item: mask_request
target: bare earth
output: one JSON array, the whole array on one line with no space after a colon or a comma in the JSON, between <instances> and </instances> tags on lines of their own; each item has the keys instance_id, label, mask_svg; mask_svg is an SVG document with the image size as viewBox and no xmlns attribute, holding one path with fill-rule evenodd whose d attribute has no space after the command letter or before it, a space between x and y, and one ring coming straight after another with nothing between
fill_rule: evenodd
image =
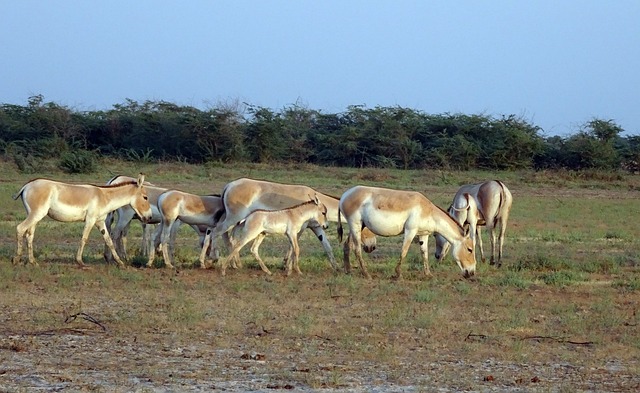
<instances>
[{"instance_id":1,"label":"bare earth","mask_svg":"<svg viewBox=\"0 0 640 393\"><path fill-rule=\"evenodd\" d=\"M334 282L331 273L314 273L287 279L279 275L267 278L249 266L222 280L216 271L185 270L176 275L168 270L130 269L121 278L116 268L99 266L84 272L67 263L53 273L36 274L29 268L18 268L17 279L21 285L5 283L0 320L0 390L9 392L34 391L202 392L207 391L243 392L248 391L362 392L553 391L633 392L640 388L638 349L592 341L588 331L583 337L544 334L524 328L498 331L493 325L499 317L482 305L471 308L452 299L443 310L434 302L412 305L409 313L417 320L431 313L442 316L426 327L392 318L395 302L410 302L413 291L433 284L451 292L454 285L466 285L454 269L439 272L441 281L406 280L397 284L379 276L370 282L355 276L349 285L326 289ZM527 291L507 291L502 295L523 297L518 306L540 308L558 301L587 304L594 289L582 288L563 290L540 287ZM616 302L636 311L640 302L636 294L616 294ZM552 318L534 310L526 324L546 326ZM85 275L66 290L46 286ZM623 334L637 335L637 326L619 326ZM33 281L32 276L42 277L46 283ZM474 297L476 282L467 296ZM139 291L129 289L136 280ZM98 276L114 274L105 281Z\"/></svg>"}]
</instances>

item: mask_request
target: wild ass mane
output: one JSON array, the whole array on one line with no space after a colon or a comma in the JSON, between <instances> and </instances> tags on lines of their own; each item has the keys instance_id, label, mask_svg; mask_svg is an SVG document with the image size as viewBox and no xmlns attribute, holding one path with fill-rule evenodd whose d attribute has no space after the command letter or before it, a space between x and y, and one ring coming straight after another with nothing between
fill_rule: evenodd
<instances>
[{"instance_id":1,"label":"wild ass mane","mask_svg":"<svg viewBox=\"0 0 640 393\"><path fill-rule=\"evenodd\" d=\"M303 202L293 206L287 207L277 210L261 209L257 209L253 210L248 214L252 214L256 212L260 212L273 213L281 211L286 211L295 209L305 205L311 204L315 204L315 201L311 200L309 201Z\"/></svg>"}]
</instances>

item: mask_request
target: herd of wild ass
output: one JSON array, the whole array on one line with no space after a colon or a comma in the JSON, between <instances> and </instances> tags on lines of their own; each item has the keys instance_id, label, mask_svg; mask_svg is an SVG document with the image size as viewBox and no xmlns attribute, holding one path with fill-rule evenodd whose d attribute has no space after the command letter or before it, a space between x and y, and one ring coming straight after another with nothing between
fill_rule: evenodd
<instances>
[{"instance_id":1,"label":"herd of wild ass","mask_svg":"<svg viewBox=\"0 0 640 393\"><path fill-rule=\"evenodd\" d=\"M76 262L83 267L83 251L92 227L99 228L105 243L104 259L122 266L127 258L126 245L127 233L132 219L140 220L143 225L142 253L148 256L147 266L152 267L156 252L161 252L166 267L172 268L176 234L181 224L189 224L200 237L199 265L206 269L208 261L221 259L217 243L223 241L230 253L220 261L220 272L224 276L229 263L236 268L241 266L239 251L252 241L251 252L265 273L272 274L259 255L259 248L266 234L280 234L288 237L289 249L283 261L287 276L295 269L300 274L298 238L306 228L312 230L323 246L333 270L339 269L325 231L329 222L337 223L338 238L343 241L343 219L349 229L344 244L344 268L346 273L351 273L350 255L353 250L364 277L371 278L361 252L373 252L376 246L376 236L404 236L399 260L395 269L395 278L401 278L403 261L413 240L417 236L422 256L425 275L431 275L428 260L428 237L434 233L436 240L435 259L442 260L450 250L465 278L473 276L476 268L475 245L479 244L482 261L485 257L479 228L486 226L491 235L491 264L501 265L504 237L513 196L503 183L495 180L461 186L447 211L442 210L419 192L362 186L351 187L339 197L328 195L306 186L285 184L243 178L232 181L223 188L221 195L197 195L156 186L146 181L142 173L137 178L117 176L109 180L106 185L72 184L46 179L36 179L26 183L13 198L21 198L27 213L26 219L17 226L17 250L12 262L19 264L26 239L28 263L37 265L33 252L33 241L36 224L46 216L58 221L85 223ZM148 224L158 224L154 232Z\"/></svg>"}]
</instances>

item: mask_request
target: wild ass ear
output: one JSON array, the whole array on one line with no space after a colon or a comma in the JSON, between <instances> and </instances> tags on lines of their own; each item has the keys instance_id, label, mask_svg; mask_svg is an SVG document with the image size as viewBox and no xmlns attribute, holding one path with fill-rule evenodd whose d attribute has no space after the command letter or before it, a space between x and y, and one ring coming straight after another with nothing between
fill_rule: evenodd
<instances>
[{"instance_id":1,"label":"wild ass ear","mask_svg":"<svg viewBox=\"0 0 640 393\"><path fill-rule=\"evenodd\" d=\"M137 182L138 187L141 187L144 183L145 175L142 173L140 173L138 177Z\"/></svg>"},{"instance_id":2,"label":"wild ass ear","mask_svg":"<svg viewBox=\"0 0 640 393\"><path fill-rule=\"evenodd\" d=\"M317 205L321 204L320 203L316 193L314 196L315 197L310 197L312 196L308 194L310 201L312 201Z\"/></svg>"}]
</instances>

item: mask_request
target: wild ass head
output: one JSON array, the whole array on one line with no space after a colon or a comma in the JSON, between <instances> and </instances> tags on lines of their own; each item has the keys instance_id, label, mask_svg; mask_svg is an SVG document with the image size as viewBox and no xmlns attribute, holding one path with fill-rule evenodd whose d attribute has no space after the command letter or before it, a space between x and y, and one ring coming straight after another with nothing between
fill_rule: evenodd
<instances>
[{"instance_id":1,"label":"wild ass head","mask_svg":"<svg viewBox=\"0 0 640 393\"><path fill-rule=\"evenodd\" d=\"M323 229L327 229L328 227L327 211L327 207L321 202L316 194L312 199L309 194L310 200L314 202L317 208L316 215L314 219Z\"/></svg>"},{"instance_id":2,"label":"wild ass head","mask_svg":"<svg viewBox=\"0 0 640 393\"><path fill-rule=\"evenodd\" d=\"M469 231L469 223L470 219L473 220L478 213L477 205L474 198L466 192L461 199L455 200L450 206L448 210L449 215L459 224ZM439 234L436 234L436 246L435 257L438 261L442 261L448 253L451 245L444 237ZM468 233L475 247L476 235L475 230L473 230Z\"/></svg>"},{"instance_id":3,"label":"wild ass head","mask_svg":"<svg viewBox=\"0 0 640 393\"><path fill-rule=\"evenodd\" d=\"M137 179L136 190L131 199L130 205L134 210L136 214L140 217L141 221L145 223L152 219L152 211L151 206L148 200L147 192L144 186L145 174L140 173Z\"/></svg>"}]
</instances>

